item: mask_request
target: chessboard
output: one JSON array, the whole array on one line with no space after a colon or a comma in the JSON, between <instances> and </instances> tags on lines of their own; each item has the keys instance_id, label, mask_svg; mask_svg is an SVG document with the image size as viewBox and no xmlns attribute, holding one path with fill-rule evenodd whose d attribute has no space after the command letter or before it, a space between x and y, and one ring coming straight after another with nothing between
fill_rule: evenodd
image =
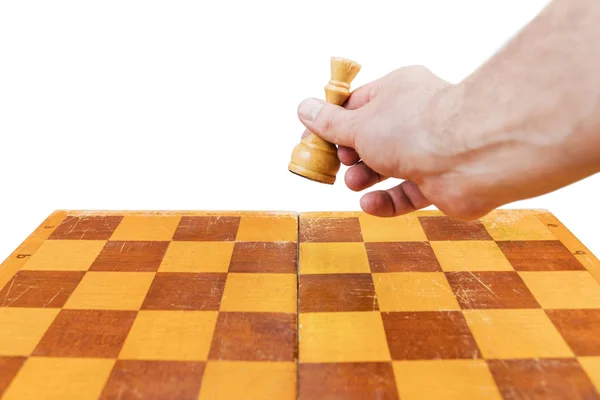
<instances>
[{"instance_id":1,"label":"chessboard","mask_svg":"<svg viewBox=\"0 0 600 400\"><path fill-rule=\"evenodd\" d=\"M552 213L542 210L497 210L474 222L457 222L436 211L419 211L405 216L381 219L358 212L282 212L58 211L49 216L0 266L0 400L211 399L600 399L600 262Z\"/></svg>"}]
</instances>

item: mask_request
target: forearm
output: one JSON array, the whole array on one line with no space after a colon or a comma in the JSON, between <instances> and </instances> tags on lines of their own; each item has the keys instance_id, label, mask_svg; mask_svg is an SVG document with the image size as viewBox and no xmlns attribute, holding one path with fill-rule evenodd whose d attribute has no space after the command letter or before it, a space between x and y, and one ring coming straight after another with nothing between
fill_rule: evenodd
<instances>
[{"instance_id":1,"label":"forearm","mask_svg":"<svg viewBox=\"0 0 600 400\"><path fill-rule=\"evenodd\" d=\"M464 142L465 152L486 147L493 147L500 143L526 143L564 161L575 172L563 172L582 175L572 179L578 179L600 170L600 2L596 0L558 0L553 2L489 61L452 89L452 94L448 96L446 107L450 110L446 131L469 138Z\"/></svg>"}]
</instances>

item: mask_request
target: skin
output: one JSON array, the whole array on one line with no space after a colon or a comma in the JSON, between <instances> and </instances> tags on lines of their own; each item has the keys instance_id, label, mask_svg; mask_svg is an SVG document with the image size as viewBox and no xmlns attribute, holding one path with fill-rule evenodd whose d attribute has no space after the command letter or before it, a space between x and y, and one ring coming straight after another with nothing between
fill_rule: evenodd
<instances>
[{"instance_id":1,"label":"skin","mask_svg":"<svg viewBox=\"0 0 600 400\"><path fill-rule=\"evenodd\" d=\"M298 107L298 116L307 129L302 136L311 132L339 146L338 154L342 163L349 167L345 175L345 183L351 190L362 191L391 177L403 180L400 184L387 190L374 190L361 197L360 206L367 213L382 217L392 217L433 205L449 216L461 220L476 219L505 204L546 194L600 172L600 2L596 0L555 0L487 62L457 84L446 82L422 66L411 66L398 69L355 90L344 106L340 107L315 99L306 99Z\"/></svg>"}]
</instances>

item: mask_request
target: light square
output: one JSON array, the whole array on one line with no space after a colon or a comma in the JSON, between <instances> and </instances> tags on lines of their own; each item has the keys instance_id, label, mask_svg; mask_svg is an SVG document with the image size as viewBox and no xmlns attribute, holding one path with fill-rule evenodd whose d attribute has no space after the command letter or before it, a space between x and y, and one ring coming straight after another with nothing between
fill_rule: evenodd
<instances>
[{"instance_id":1,"label":"light square","mask_svg":"<svg viewBox=\"0 0 600 400\"><path fill-rule=\"evenodd\" d=\"M296 242L298 237L298 225L296 217L268 216L243 216L240 221L239 227L237 233L236 241L243 242L243 241L258 242Z\"/></svg>"},{"instance_id":2,"label":"light square","mask_svg":"<svg viewBox=\"0 0 600 400\"><path fill-rule=\"evenodd\" d=\"M62 399L95 400L99 397L116 360L96 358L57 358L35 357L27 360L2 398L4 400L41 399Z\"/></svg>"},{"instance_id":3,"label":"light square","mask_svg":"<svg viewBox=\"0 0 600 400\"><path fill-rule=\"evenodd\" d=\"M464 310L463 313L478 345L485 358L490 359L543 358L550 358L573 357L574 355L565 341L542 309L495 309L493 310Z\"/></svg>"},{"instance_id":4,"label":"light square","mask_svg":"<svg viewBox=\"0 0 600 400\"><path fill-rule=\"evenodd\" d=\"M204 372L199 400L244 399L266 400L271 399L296 399L296 364L292 362L255 362L233 361L209 361Z\"/></svg>"},{"instance_id":5,"label":"light square","mask_svg":"<svg viewBox=\"0 0 600 400\"><path fill-rule=\"evenodd\" d=\"M27 263L23 266L22 270L54 270L77 271L84 271L88 270L105 245L107 241L99 240L46 240L32 256Z\"/></svg>"},{"instance_id":6,"label":"light square","mask_svg":"<svg viewBox=\"0 0 600 400\"><path fill-rule=\"evenodd\" d=\"M590 356L586 357L578 357L578 361L596 388L600 390L600 356Z\"/></svg>"},{"instance_id":7,"label":"light square","mask_svg":"<svg viewBox=\"0 0 600 400\"><path fill-rule=\"evenodd\" d=\"M66 303L64 309L87 309L110 310L137 310L141 307L142 303L156 273L150 272L90 272L88 271Z\"/></svg>"},{"instance_id":8,"label":"light square","mask_svg":"<svg viewBox=\"0 0 600 400\"><path fill-rule=\"evenodd\" d=\"M549 309L583 309L600 308L600 285L592 275L587 271L537 271L535 272L520 272L519 274L540 305L544 308Z\"/></svg>"},{"instance_id":9,"label":"light square","mask_svg":"<svg viewBox=\"0 0 600 400\"><path fill-rule=\"evenodd\" d=\"M31 354L46 331L52 323L61 309L55 308L0 308L0 355L27 355Z\"/></svg>"},{"instance_id":10,"label":"light square","mask_svg":"<svg viewBox=\"0 0 600 400\"><path fill-rule=\"evenodd\" d=\"M422 361L400 361L392 363L399 396L402 400L411 400L442 399L446 400L481 399L503 399L497 388L493 377L484 360L432 360Z\"/></svg>"},{"instance_id":11,"label":"light square","mask_svg":"<svg viewBox=\"0 0 600 400\"><path fill-rule=\"evenodd\" d=\"M218 312L214 311L140 311L132 327L119 356L119 359L129 359L199 361L203 361L207 359L216 322Z\"/></svg>"},{"instance_id":12,"label":"light square","mask_svg":"<svg viewBox=\"0 0 600 400\"><path fill-rule=\"evenodd\" d=\"M460 307L450 286L444 274L436 272L400 272L396 273L372 273L379 309L384 312L389 311L428 311L451 310L460 310Z\"/></svg>"},{"instance_id":13,"label":"light square","mask_svg":"<svg viewBox=\"0 0 600 400\"><path fill-rule=\"evenodd\" d=\"M297 308L296 283L296 274L266 273L231 273L228 274L220 306L220 311L259 312L278 312L295 313Z\"/></svg>"},{"instance_id":14,"label":"light square","mask_svg":"<svg viewBox=\"0 0 600 400\"><path fill-rule=\"evenodd\" d=\"M301 362L310 363L349 362L392 361L388 346L382 319L379 312L320 312L318 313L300 313L299 318L299 358Z\"/></svg>"},{"instance_id":15,"label":"light square","mask_svg":"<svg viewBox=\"0 0 600 400\"><path fill-rule=\"evenodd\" d=\"M506 212L508 213L492 213L480 219L482 223L493 239L499 241L522 240L556 240L556 238L547 226L535 215L518 215L518 213Z\"/></svg>"},{"instance_id":16,"label":"light square","mask_svg":"<svg viewBox=\"0 0 600 400\"><path fill-rule=\"evenodd\" d=\"M485 241L466 240L464 241L437 241L429 242L441 266L442 270L447 271L514 271L513 267L494 241Z\"/></svg>"},{"instance_id":17,"label":"light square","mask_svg":"<svg viewBox=\"0 0 600 400\"><path fill-rule=\"evenodd\" d=\"M112 235L110 240L115 241L170 241L172 238L181 218L180 216L151 216L131 215L124 217Z\"/></svg>"},{"instance_id":18,"label":"light square","mask_svg":"<svg viewBox=\"0 0 600 400\"><path fill-rule=\"evenodd\" d=\"M230 264L234 246L234 242L230 241L208 242L175 241L170 243L162 262L158 270L160 272L227 272Z\"/></svg>"},{"instance_id":19,"label":"light square","mask_svg":"<svg viewBox=\"0 0 600 400\"><path fill-rule=\"evenodd\" d=\"M306 274L354 273L371 273L365 246L361 241L356 243L301 243L300 247L299 264L300 274Z\"/></svg>"},{"instance_id":20,"label":"light square","mask_svg":"<svg viewBox=\"0 0 600 400\"><path fill-rule=\"evenodd\" d=\"M421 225L416 215L406 215L389 218L382 218L363 214L359 216L359 220L364 241L367 242L387 242L410 241L427 241L427 238Z\"/></svg>"}]
</instances>

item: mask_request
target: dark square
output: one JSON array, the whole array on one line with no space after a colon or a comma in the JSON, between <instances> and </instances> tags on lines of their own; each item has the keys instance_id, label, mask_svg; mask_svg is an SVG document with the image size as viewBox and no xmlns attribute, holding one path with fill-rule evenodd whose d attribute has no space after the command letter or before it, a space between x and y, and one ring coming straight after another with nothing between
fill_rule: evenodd
<instances>
[{"instance_id":1,"label":"dark square","mask_svg":"<svg viewBox=\"0 0 600 400\"><path fill-rule=\"evenodd\" d=\"M537 302L532 294L517 272L512 271L492 272L447 272L446 277L462 309L518 309L541 308Z\"/></svg>"},{"instance_id":2,"label":"dark square","mask_svg":"<svg viewBox=\"0 0 600 400\"><path fill-rule=\"evenodd\" d=\"M335 218L318 218L306 218L300 219L299 228L300 242L359 242L363 241L359 220L357 217Z\"/></svg>"},{"instance_id":3,"label":"dark square","mask_svg":"<svg viewBox=\"0 0 600 400\"><path fill-rule=\"evenodd\" d=\"M441 312L428 311L424 312L389 312L381 313L389 347L393 360L459 359L474 359L482 356L461 311L447 311Z\"/></svg>"},{"instance_id":4,"label":"dark square","mask_svg":"<svg viewBox=\"0 0 600 400\"><path fill-rule=\"evenodd\" d=\"M14 356L0 356L0 399L26 360L26 357Z\"/></svg>"},{"instance_id":5,"label":"dark square","mask_svg":"<svg viewBox=\"0 0 600 400\"><path fill-rule=\"evenodd\" d=\"M185 216L182 217L173 237L174 241L235 241L241 217L225 216Z\"/></svg>"},{"instance_id":6,"label":"dark square","mask_svg":"<svg viewBox=\"0 0 600 400\"><path fill-rule=\"evenodd\" d=\"M158 272L155 277L143 303L142 309L149 310L219 310L221 300L226 280L227 273L164 273Z\"/></svg>"},{"instance_id":7,"label":"dark square","mask_svg":"<svg viewBox=\"0 0 600 400\"><path fill-rule=\"evenodd\" d=\"M541 241L501 241L497 242L498 246L512 265L516 271L553 271L576 270L585 270L584 266L580 263L570 251L565 247L563 243L557 240Z\"/></svg>"},{"instance_id":8,"label":"dark square","mask_svg":"<svg viewBox=\"0 0 600 400\"><path fill-rule=\"evenodd\" d=\"M86 272L74 271L18 271L0 292L0 307L24 307L47 308L62 308L83 277Z\"/></svg>"},{"instance_id":9,"label":"dark square","mask_svg":"<svg viewBox=\"0 0 600 400\"><path fill-rule=\"evenodd\" d=\"M365 245L371 271L376 273L393 272L437 272L442 271L441 267L433 250L428 242L367 242Z\"/></svg>"},{"instance_id":10,"label":"dark square","mask_svg":"<svg viewBox=\"0 0 600 400\"><path fill-rule=\"evenodd\" d=\"M287 313L251 312L220 312L218 318L209 356L210 360L255 361L294 361L296 357L296 314Z\"/></svg>"},{"instance_id":11,"label":"dark square","mask_svg":"<svg viewBox=\"0 0 600 400\"><path fill-rule=\"evenodd\" d=\"M600 309L566 309L562 310L546 310L546 313L567 343L572 349L576 356L600 356Z\"/></svg>"},{"instance_id":12,"label":"dark square","mask_svg":"<svg viewBox=\"0 0 600 400\"><path fill-rule=\"evenodd\" d=\"M34 356L63 357L82 357L117 358L136 316L136 311L74 310L61 310L43 337L33 353Z\"/></svg>"},{"instance_id":13,"label":"dark square","mask_svg":"<svg viewBox=\"0 0 600 400\"><path fill-rule=\"evenodd\" d=\"M488 360L488 366L504 399L524 400L537 399L600 399L599 395L589 378L575 359L518 359L514 360Z\"/></svg>"},{"instance_id":14,"label":"dark square","mask_svg":"<svg viewBox=\"0 0 600 400\"><path fill-rule=\"evenodd\" d=\"M53 232L48 239L53 240L109 240L115 230L123 218L122 216L87 216L81 217L67 216L63 221Z\"/></svg>"},{"instance_id":15,"label":"dark square","mask_svg":"<svg viewBox=\"0 0 600 400\"><path fill-rule=\"evenodd\" d=\"M458 221L445 216L423 216L418 218L429 241L465 240L491 240L493 239L480 221Z\"/></svg>"},{"instance_id":16,"label":"dark square","mask_svg":"<svg viewBox=\"0 0 600 400\"><path fill-rule=\"evenodd\" d=\"M296 273L297 269L297 243L265 242L239 242L235 243L229 268L229 272L250 273L260 272L261 273Z\"/></svg>"},{"instance_id":17,"label":"dark square","mask_svg":"<svg viewBox=\"0 0 600 400\"><path fill-rule=\"evenodd\" d=\"M379 362L350 362L346 363L331 363L299 364L299 389L298 398L302 400L336 399L353 400L373 399L398 400L398 395L394 375L391 363Z\"/></svg>"},{"instance_id":18,"label":"dark square","mask_svg":"<svg viewBox=\"0 0 600 400\"><path fill-rule=\"evenodd\" d=\"M167 241L110 241L105 246L91 266L89 271L107 271L130 272L154 272L158 270L169 244Z\"/></svg>"},{"instance_id":19,"label":"dark square","mask_svg":"<svg viewBox=\"0 0 600 400\"><path fill-rule=\"evenodd\" d=\"M333 274L301 275L299 278L299 296L300 312L366 311L375 311L379 310L374 286L371 274L366 274L351 273L347 274Z\"/></svg>"},{"instance_id":20,"label":"dark square","mask_svg":"<svg viewBox=\"0 0 600 400\"><path fill-rule=\"evenodd\" d=\"M152 361L117 360L101 396L100 400L118 399L123 400L159 400L166 399L189 400L197 400L205 367L204 362Z\"/></svg>"}]
</instances>

